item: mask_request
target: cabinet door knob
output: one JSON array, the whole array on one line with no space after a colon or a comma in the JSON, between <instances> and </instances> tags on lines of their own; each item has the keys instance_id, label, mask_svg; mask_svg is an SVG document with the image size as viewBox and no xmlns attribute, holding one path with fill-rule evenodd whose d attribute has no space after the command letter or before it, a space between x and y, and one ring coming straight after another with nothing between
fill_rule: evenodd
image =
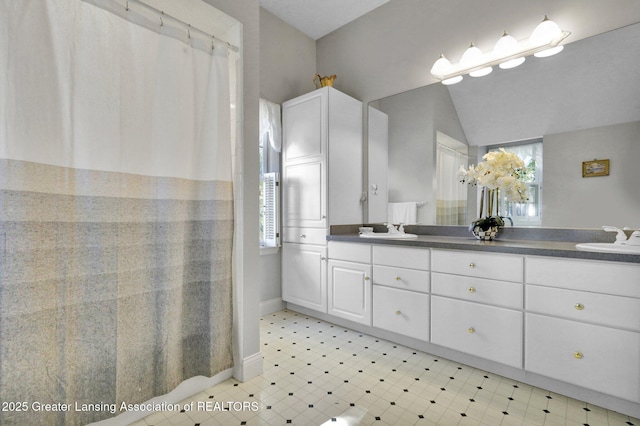
<instances>
[{"instance_id":1,"label":"cabinet door knob","mask_svg":"<svg viewBox=\"0 0 640 426\"><path fill-rule=\"evenodd\" d=\"M583 354L580 352L575 352L574 354L574 358L578 359L582 359L583 358Z\"/></svg>"},{"instance_id":2,"label":"cabinet door knob","mask_svg":"<svg viewBox=\"0 0 640 426\"><path fill-rule=\"evenodd\" d=\"M324 261L328 258L325 257L321 257L321 260Z\"/></svg>"},{"instance_id":3,"label":"cabinet door knob","mask_svg":"<svg viewBox=\"0 0 640 426\"><path fill-rule=\"evenodd\" d=\"M304 234L300 234L299 237L302 238L306 238L306 235Z\"/></svg>"},{"instance_id":4,"label":"cabinet door knob","mask_svg":"<svg viewBox=\"0 0 640 426\"><path fill-rule=\"evenodd\" d=\"M364 279L365 281L369 281L370 278L367 276L365 276Z\"/></svg>"},{"instance_id":5,"label":"cabinet door knob","mask_svg":"<svg viewBox=\"0 0 640 426\"><path fill-rule=\"evenodd\" d=\"M476 265L474 263L470 263L469 266L469 268L473 269L473 267L474 269Z\"/></svg>"},{"instance_id":6,"label":"cabinet door knob","mask_svg":"<svg viewBox=\"0 0 640 426\"><path fill-rule=\"evenodd\" d=\"M396 276L395 279L397 281L401 281L401 277L400 276Z\"/></svg>"},{"instance_id":7,"label":"cabinet door knob","mask_svg":"<svg viewBox=\"0 0 640 426\"><path fill-rule=\"evenodd\" d=\"M471 287L468 289L469 293L475 293L476 289L473 287Z\"/></svg>"},{"instance_id":8,"label":"cabinet door knob","mask_svg":"<svg viewBox=\"0 0 640 426\"><path fill-rule=\"evenodd\" d=\"M472 327L470 327L469 329L468 327L468 332L470 333L474 333L475 331L476 330Z\"/></svg>"},{"instance_id":9,"label":"cabinet door knob","mask_svg":"<svg viewBox=\"0 0 640 426\"><path fill-rule=\"evenodd\" d=\"M582 310L584 309L584 305L580 303L576 303L575 305L575 309L578 310Z\"/></svg>"},{"instance_id":10,"label":"cabinet door knob","mask_svg":"<svg viewBox=\"0 0 640 426\"><path fill-rule=\"evenodd\" d=\"M399 310L398 310L394 313L397 315L401 315L401 311Z\"/></svg>"}]
</instances>

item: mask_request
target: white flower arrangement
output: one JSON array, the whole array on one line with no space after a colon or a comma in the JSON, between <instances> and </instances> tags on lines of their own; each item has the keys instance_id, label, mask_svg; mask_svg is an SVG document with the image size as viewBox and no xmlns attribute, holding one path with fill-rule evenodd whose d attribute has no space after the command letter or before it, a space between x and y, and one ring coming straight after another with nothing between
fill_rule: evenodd
<instances>
[{"instance_id":1,"label":"white flower arrangement","mask_svg":"<svg viewBox=\"0 0 640 426\"><path fill-rule=\"evenodd\" d=\"M498 213L498 197L500 192L511 202L524 202L528 200L528 188L525 181L527 177L527 169L523 160L513 152L507 152L503 147L496 151L490 151L482 157L484 161L465 169L462 165L459 171L460 181L483 187L480 205L480 212L479 219L473 222L471 227L479 226L483 229L493 226L504 226L504 222ZM486 199L487 214L482 219L485 203L485 195Z\"/></svg>"}]
</instances>

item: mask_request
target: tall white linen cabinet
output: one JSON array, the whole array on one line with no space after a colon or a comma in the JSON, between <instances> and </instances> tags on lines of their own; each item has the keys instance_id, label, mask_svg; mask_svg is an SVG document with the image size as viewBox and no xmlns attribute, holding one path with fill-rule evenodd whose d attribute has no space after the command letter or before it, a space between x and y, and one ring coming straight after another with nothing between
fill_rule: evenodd
<instances>
[{"instance_id":1,"label":"tall white linen cabinet","mask_svg":"<svg viewBox=\"0 0 640 426\"><path fill-rule=\"evenodd\" d=\"M324 87L283 103L283 152L282 179L283 230L282 265L282 297L284 301L327 313L327 235L331 225L357 224L363 222L363 151L362 147L363 107L361 102L331 87Z\"/></svg>"}]
</instances>

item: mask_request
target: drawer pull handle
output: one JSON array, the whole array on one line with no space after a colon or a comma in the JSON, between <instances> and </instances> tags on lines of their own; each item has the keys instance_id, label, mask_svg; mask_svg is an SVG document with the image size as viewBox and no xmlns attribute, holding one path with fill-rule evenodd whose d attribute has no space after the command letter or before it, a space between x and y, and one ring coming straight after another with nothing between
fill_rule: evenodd
<instances>
[{"instance_id":1,"label":"drawer pull handle","mask_svg":"<svg viewBox=\"0 0 640 426\"><path fill-rule=\"evenodd\" d=\"M469 293L475 293L476 289L473 287L471 287L468 289Z\"/></svg>"},{"instance_id":2,"label":"drawer pull handle","mask_svg":"<svg viewBox=\"0 0 640 426\"><path fill-rule=\"evenodd\" d=\"M473 267L474 269L476 265L474 263L470 263L469 266L469 268L473 269Z\"/></svg>"},{"instance_id":3,"label":"drawer pull handle","mask_svg":"<svg viewBox=\"0 0 640 426\"><path fill-rule=\"evenodd\" d=\"M576 303L575 305L575 309L578 310L582 310L584 309L584 305L580 303Z\"/></svg>"},{"instance_id":4,"label":"drawer pull handle","mask_svg":"<svg viewBox=\"0 0 640 426\"><path fill-rule=\"evenodd\" d=\"M474 333L475 331L476 330L472 327L470 327L469 329L468 327L468 332L470 333Z\"/></svg>"},{"instance_id":5,"label":"drawer pull handle","mask_svg":"<svg viewBox=\"0 0 640 426\"><path fill-rule=\"evenodd\" d=\"M302 238L306 238L306 235L304 234L300 234L299 237Z\"/></svg>"},{"instance_id":6,"label":"drawer pull handle","mask_svg":"<svg viewBox=\"0 0 640 426\"><path fill-rule=\"evenodd\" d=\"M575 352L574 354L574 358L578 359L582 359L583 358L583 354L580 352Z\"/></svg>"},{"instance_id":7,"label":"drawer pull handle","mask_svg":"<svg viewBox=\"0 0 640 426\"><path fill-rule=\"evenodd\" d=\"M398 310L394 313L397 315L401 315L402 314L400 310Z\"/></svg>"},{"instance_id":8,"label":"drawer pull handle","mask_svg":"<svg viewBox=\"0 0 640 426\"><path fill-rule=\"evenodd\" d=\"M401 277L400 276L396 276L395 279L397 281L401 281Z\"/></svg>"}]
</instances>

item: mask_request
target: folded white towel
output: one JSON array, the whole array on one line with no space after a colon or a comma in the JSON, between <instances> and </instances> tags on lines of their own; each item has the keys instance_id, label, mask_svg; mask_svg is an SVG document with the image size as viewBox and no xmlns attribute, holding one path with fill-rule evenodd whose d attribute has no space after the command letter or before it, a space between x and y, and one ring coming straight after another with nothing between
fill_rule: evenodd
<instances>
[{"instance_id":1,"label":"folded white towel","mask_svg":"<svg viewBox=\"0 0 640 426\"><path fill-rule=\"evenodd\" d=\"M399 203L388 203L388 222L390 223L397 224L401 223L406 224L417 224L417 202L401 202Z\"/></svg>"}]
</instances>

